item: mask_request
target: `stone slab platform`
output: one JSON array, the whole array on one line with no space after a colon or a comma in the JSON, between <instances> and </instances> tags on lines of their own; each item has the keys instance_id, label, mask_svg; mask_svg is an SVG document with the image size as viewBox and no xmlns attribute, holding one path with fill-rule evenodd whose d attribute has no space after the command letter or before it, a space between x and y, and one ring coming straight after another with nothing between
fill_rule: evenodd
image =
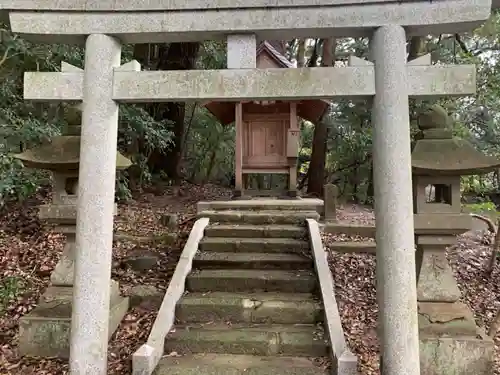
<instances>
[{"instance_id":1,"label":"stone slab platform","mask_svg":"<svg viewBox=\"0 0 500 375\"><path fill-rule=\"evenodd\" d=\"M19 324L19 350L21 355L45 357L57 357L66 359L69 358L69 353L72 305L72 287L53 287L48 288L42 297L37 307L28 314L22 317ZM109 329L108 340L113 335L127 311L129 306L129 299L115 294L111 299L111 303L109 319Z\"/></svg>"},{"instance_id":2,"label":"stone slab platform","mask_svg":"<svg viewBox=\"0 0 500 375\"><path fill-rule=\"evenodd\" d=\"M161 360L155 375L176 375L180 374L187 375L294 375L326 375L330 373L316 364L312 359L301 357L291 357L257 356L226 354L205 353L176 357L166 357Z\"/></svg>"}]
</instances>

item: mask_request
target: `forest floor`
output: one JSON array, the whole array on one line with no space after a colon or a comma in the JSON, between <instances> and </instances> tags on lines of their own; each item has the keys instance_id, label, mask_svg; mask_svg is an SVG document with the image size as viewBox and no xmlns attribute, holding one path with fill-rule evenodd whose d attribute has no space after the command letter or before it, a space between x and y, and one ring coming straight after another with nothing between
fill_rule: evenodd
<instances>
[{"instance_id":1,"label":"forest floor","mask_svg":"<svg viewBox=\"0 0 500 375\"><path fill-rule=\"evenodd\" d=\"M34 308L39 298L49 283L49 276L58 259L64 244L63 237L41 223L37 217L37 206L50 198L46 195L40 195L23 203L9 206L8 211L0 214L0 375L61 375L69 373L67 362L55 359L43 359L20 357L17 352L17 337L19 318ZM165 233L166 229L159 218L165 213L177 213L179 217L179 240L169 246L162 245L148 251L154 251L159 259L158 265L147 272L137 272L122 266L123 261L131 251L141 251L134 244L123 241L115 242L113 256L113 278L119 281L124 295L135 285L150 285L165 291L193 221L197 202L201 200L228 199L230 190L210 185L202 186L182 185L180 198L169 187L160 195L145 192L139 199L120 205L115 222L116 231L142 236ZM371 255L340 254L329 252L329 262L334 274L337 300L341 311L342 322L351 348L360 358L360 370L363 375L379 374L376 322L378 309L376 299L375 276L375 257ZM490 277L484 271L491 249L491 237L478 230L460 236L457 245L449 249L448 256L463 295L463 299L473 310L479 325L487 328L500 305L500 264ZM131 354L146 340L156 314L156 308L144 304L130 310L111 339L109 349L109 375L131 374ZM374 217L371 209L355 205L345 205L339 212L341 221L356 223L374 223ZM495 339L497 346L496 366L494 374L500 375L500 334ZM348 239L324 235L326 248L331 241Z\"/></svg>"}]
</instances>

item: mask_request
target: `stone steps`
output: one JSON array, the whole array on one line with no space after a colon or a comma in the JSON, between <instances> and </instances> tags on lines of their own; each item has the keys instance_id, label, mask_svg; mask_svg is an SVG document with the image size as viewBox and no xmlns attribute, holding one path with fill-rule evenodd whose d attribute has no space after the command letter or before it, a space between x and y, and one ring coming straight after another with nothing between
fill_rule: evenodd
<instances>
[{"instance_id":1,"label":"stone steps","mask_svg":"<svg viewBox=\"0 0 500 375\"><path fill-rule=\"evenodd\" d=\"M320 357L328 355L328 344L324 336L324 331L320 325L314 325L244 324L216 324L212 323L178 325L165 337L165 354L175 352L181 355L195 353L241 354L263 356L286 356L309 357Z\"/></svg>"},{"instance_id":2,"label":"stone steps","mask_svg":"<svg viewBox=\"0 0 500 375\"><path fill-rule=\"evenodd\" d=\"M376 243L373 241L348 241L344 242L338 241L329 245L329 248L334 251L341 253L365 253L376 254Z\"/></svg>"},{"instance_id":3,"label":"stone steps","mask_svg":"<svg viewBox=\"0 0 500 375\"><path fill-rule=\"evenodd\" d=\"M204 269L280 269L284 270L313 269L313 259L299 254L279 253L259 253L255 252L251 253L241 252L225 252L203 251L197 253L194 259L193 264L195 268Z\"/></svg>"},{"instance_id":4,"label":"stone steps","mask_svg":"<svg viewBox=\"0 0 500 375\"><path fill-rule=\"evenodd\" d=\"M251 238L280 238L303 239L307 237L307 232L305 227L296 225L253 225L249 224L233 225L216 224L210 225L205 229L205 236L210 237L228 237Z\"/></svg>"},{"instance_id":5,"label":"stone steps","mask_svg":"<svg viewBox=\"0 0 500 375\"><path fill-rule=\"evenodd\" d=\"M312 270L267 270L223 269L204 269L194 271L187 277L187 286L189 291L196 292L212 292L216 291L233 292L256 292L260 291L267 292L300 293L310 293L314 291L317 283L316 276Z\"/></svg>"},{"instance_id":6,"label":"stone steps","mask_svg":"<svg viewBox=\"0 0 500 375\"><path fill-rule=\"evenodd\" d=\"M202 354L194 354L176 357L176 356L162 358L154 375L328 375L327 371L318 366L312 359L301 357L254 356L250 355L204 353Z\"/></svg>"},{"instance_id":7,"label":"stone steps","mask_svg":"<svg viewBox=\"0 0 500 375\"><path fill-rule=\"evenodd\" d=\"M201 251L228 252L238 252L283 253L299 253L310 252L310 246L308 241L289 238L246 238L224 237L207 237L202 239L199 246Z\"/></svg>"},{"instance_id":8,"label":"stone steps","mask_svg":"<svg viewBox=\"0 0 500 375\"><path fill-rule=\"evenodd\" d=\"M256 201L210 202L198 205L199 217L210 217L210 224L206 228L193 262L193 268L186 281L186 292L176 306L176 323L173 330L165 337L164 356L159 365L155 375L286 375L324 375L326 370L315 365L309 357L320 357L323 364L330 353L323 329L324 311L322 302L314 297L318 284L311 253L305 218L319 219L314 200L303 204L300 209L288 201Z\"/></svg>"},{"instance_id":9,"label":"stone steps","mask_svg":"<svg viewBox=\"0 0 500 375\"><path fill-rule=\"evenodd\" d=\"M211 293L188 293L181 300L177 306L176 315L177 320L183 323L201 322L223 322L242 323L295 324L299 323L308 324L314 324L323 320L323 311L321 303L311 294L305 293L286 294L282 293L236 293L215 292Z\"/></svg>"},{"instance_id":10,"label":"stone steps","mask_svg":"<svg viewBox=\"0 0 500 375\"><path fill-rule=\"evenodd\" d=\"M319 220L320 216L317 211L297 211L293 210L285 211L277 211L273 210L263 211L237 210L207 210L199 213L197 217L208 217L212 224L218 223L235 224L253 224L257 225L276 224L286 224L301 225L305 226L305 220L308 218Z\"/></svg>"}]
</instances>

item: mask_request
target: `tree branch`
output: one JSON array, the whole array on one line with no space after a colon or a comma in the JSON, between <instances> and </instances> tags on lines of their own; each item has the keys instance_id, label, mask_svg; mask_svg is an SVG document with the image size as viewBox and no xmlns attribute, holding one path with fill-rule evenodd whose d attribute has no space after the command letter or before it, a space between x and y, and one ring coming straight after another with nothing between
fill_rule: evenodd
<instances>
[{"instance_id":1,"label":"tree branch","mask_svg":"<svg viewBox=\"0 0 500 375\"><path fill-rule=\"evenodd\" d=\"M459 45L463 52L465 52L467 54L471 54L467 47L463 41L458 33L457 33L455 34L454 35L455 39Z\"/></svg>"},{"instance_id":2,"label":"tree branch","mask_svg":"<svg viewBox=\"0 0 500 375\"><path fill-rule=\"evenodd\" d=\"M10 45L9 47L7 47L1 59L0 60L0 67L7 61L8 57L8 53L9 53L11 49Z\"/></svg>"}]
</instances>

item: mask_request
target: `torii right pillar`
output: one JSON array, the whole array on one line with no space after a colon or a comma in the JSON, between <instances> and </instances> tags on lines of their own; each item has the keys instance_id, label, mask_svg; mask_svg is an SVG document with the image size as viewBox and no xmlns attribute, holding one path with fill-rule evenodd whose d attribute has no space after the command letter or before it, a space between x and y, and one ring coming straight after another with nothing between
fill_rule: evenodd
<instances>
[{"instance_id":1,"label":"torii right pillar","mask_svg":"<svg viewBox=\"0 0 500 375\"><path fill-rule=\"evenodd\" d=\"M379 323L381 343L381 375L486 375L492 346L487 340L467 340L462 330L460 338L453 334L456 329L442 329L442 333L429 337L424 323L419 327L419 310L417 306L417 285L412 172L412 159L410 145L409 102L409 78L406 57L406 33L403 27L396 25L388 25L376 29L371 40L371 54L374 61L375 95L373 101L373 147L377 256L377 296L379 307ZM426 304L427 309L420 313L433 320L439 304ZM439 319L456 319L449 309ZM419 299L419 307L425 306ZM419 340L419 331L422 335Z\"/></svg>"},{"instance_id":2,"label":"torii right pillar","mask_svg":"<svg viewBox=\"0 0 500 375\"><path fill-rule=\"evenodd\" d=\"M389 25L378 28L371 39L371 49L375 67L375 96L373 100L373 152L377 255L377 296L379 307L379 322L381 342L381 375L420 375L415 258L411 163L409 109L409 98L406 62L406 34L404 28L398 25Z\"/></svg>"}]
</instances>

